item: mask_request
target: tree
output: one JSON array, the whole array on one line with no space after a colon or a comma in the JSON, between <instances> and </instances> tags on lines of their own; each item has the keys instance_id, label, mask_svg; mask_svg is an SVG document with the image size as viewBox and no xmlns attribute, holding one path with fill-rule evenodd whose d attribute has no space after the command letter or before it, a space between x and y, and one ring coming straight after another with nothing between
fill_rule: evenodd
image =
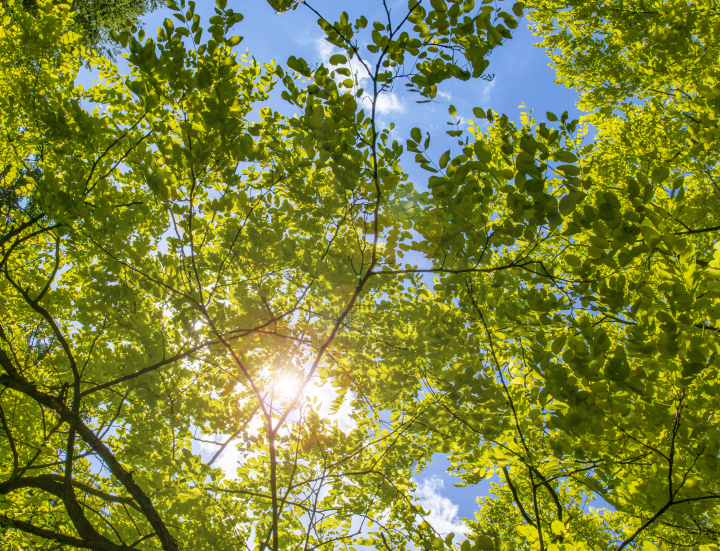
<instances>
[{"instance_id":1,"label":"tree","mask_svg":"<svg viewBox=\"0 0 720 551\"><path fill-rule=\"evenodd\" d=\"M107 54L118 53L113 49L114 45L110 39L110 33L119 31L139 23L140 17L149 11L156 9L161 3L157 0L79 0L71 3L71 9L73 13L73 26L82 36L82 42L86 46L98 49L102 53ZM20 2L2 2L7 14L21 9L32 14L38 14L38 2L34 0L24 0Z\"/></svg>"},{"instance_id":2,"label":"tree","mask_svg":"<svg viewBox=\"0 0 720 551\"><path fill-rule=\"evenodd\" d=\"M597 134L588 144L585 125L548 112L546 122L524 113L519 124L479 106L468 132L453 124L457 147L432 160L429 135L415 128L404 146L376 118L377 98L404 81L421 102L433 100L442 81L484 77L490 52L511 37L525 6L411 0L406 11L370 25L366 17L318 20L327 40L342 51L318 68L293 55L284 66L236 54L231 30L243 17L220 0L205 29L191 2L178 4L154 40L126 30L112 36L128 54L129 75L84 46L68 6L40 3L36 15L5 8L0 36L3 200L0 359L0 526L0 539L8 548L164 549L407 547L479 549L607 549L710 546L718 540L717 320L720 249L714 249L717 98L713 9L710 4L565 4L539 1L528 6L531 22L553 52L559 77L579 88ZM469 485L496 472L503 483L483 503L464 543L436 533L413 497L414 479L436 452L450 452L453 468ZM414 187L400 164L406 149L431 176ZM81 58L97 70L102 83L86 90L74 84ZM617 510L604 516L587 509L582 501L600 495ZM235 450L234 472L215 463L225 450ZM678 60L699 70L702 83L674 68ZM311 5L274 1L275 10L314 9ZM269 108L268 99L279 92L289 113ZM370 91L358 90L355 70L368 76ZM631 57L643 43L654 57ZM348 411L344 426L333 414Z\"/></svg>"}]
</instances>

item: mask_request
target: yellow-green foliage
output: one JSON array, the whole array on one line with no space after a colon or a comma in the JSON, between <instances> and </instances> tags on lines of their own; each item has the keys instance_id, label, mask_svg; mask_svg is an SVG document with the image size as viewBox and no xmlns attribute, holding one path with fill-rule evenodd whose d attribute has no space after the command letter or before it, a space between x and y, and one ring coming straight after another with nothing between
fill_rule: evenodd
<instances>
[{"instance_id":1,"label":"yellow-green foliage","mask_svg":"<svg viewBox=\"0 0 720 551\"><path fill-rule=\"evenodd\" d=\"M170 5L172 13L152 39L126 29L112 36L130 63L127 75L85 45L70 7L41 1L35 14L3 2L0 19L0 544L7 549L179 550L411 548L496 549L717 549L720 488L719 365L720 265L717 148L717 7L711 2L464 2L411 0L406 11L370 24L365 16L318 21L329 42L342 51L317 68L295 55L283 65L236 53L238 13L219 0L215 14L204 24L190 2ZM376 101L404 79L421 103L435 98L442 81L483 77L492 51L510 38L525 10L552 56L560 80L580 90L587 118L523 113L518 123L478 105L466 130L450 108L456 146L435 159L429 151L431 136L416 127L402 144L376 118ZM449 453L452 469L468 485L497 474L500 481L468 524L468 540L436 533L413 496L416 476L436 452ZM87 90L75 83L82 62L95 68L99 81ZM413 185L407 175L408 150L430 177ZM369 90L359 91L348 62L368 71ZM585 505L599 496L615 510L602 513ZM310 9L293 1L273 1L275 10ZM281 110L270 107L275 92L286 102Z\"/></svg>"}]
</instances>

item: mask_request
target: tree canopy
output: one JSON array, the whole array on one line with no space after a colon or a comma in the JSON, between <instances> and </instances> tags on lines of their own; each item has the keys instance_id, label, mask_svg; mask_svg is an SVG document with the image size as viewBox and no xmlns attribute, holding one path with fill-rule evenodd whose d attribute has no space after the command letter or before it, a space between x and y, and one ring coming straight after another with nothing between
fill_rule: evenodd
<instances>
[{"instance_id":1,"label":"tree canopy","mask_svg":"<svg viewBox=\"0 0 720 551\"><path fill-rule=\"evenodd\" d=\"M536 550L718 549L720 530L720 325L720 222L718 150L720 12L712 0L532 0L528 2L413 0L381 21L316 14L325 39L341 52L315 67L298 55L276 62L238 53L240 14L221 0L208 21L201 21L191 1L170 2L171 15L152 38L139 28L110 29L130 68L126 72L87 45L71 6L40 0L34 13L9 0L0 6L0 247L0 543L7 549L179 550L270 549L385 549ZM452 148L435 158L427 129L415 128L400 141L377 116L378 99L400 85L421 104L435 100L444 81L488 78L492 55L526 21L542 40L561 82L580 91L585 117L500 114L479 105L466 125L450 107ZM451 468L468 486L495 475L498 482L468 523L467 536L437 533L414 494L415 478L438 452L450 454ZM276 11L315 10L311 2L268 0ZM76 83L82 62L93 68L100 81L89 88ZM599 497L613 510L589 507Z\"/></svg>"},{"instance_id":2,"label":"tree canopy","mask_svg":"<svg viewBox=\"0 0 720 551\"><path fill-rule=\"evenodd\" d=\"M72 28L81 34L81 42L88 47L95 48L106 55L118 51L110 37L110 33L119 31L139 23L142 15L157 8L160 4L159 0L77 0L69 4L72 12ZM7 16L15 11L25 11L37 16L39 8L37 0L22 0L22 2L10 2L3 0L2 4ZM64 3L56 0L55 4Z\"/></svg>"}]
</instances>

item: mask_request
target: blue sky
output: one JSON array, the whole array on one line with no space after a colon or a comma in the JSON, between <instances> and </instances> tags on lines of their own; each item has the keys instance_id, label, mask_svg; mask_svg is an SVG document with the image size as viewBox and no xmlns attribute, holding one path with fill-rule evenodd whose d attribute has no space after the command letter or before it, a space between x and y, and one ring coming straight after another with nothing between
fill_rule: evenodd
<instances>
[{"instance_id":1,"label":"blue sky","mask_svg":"<svg viewBox=\"0 0 720 551\"><path fill-rule=\"evenodd\" d=\"M459 153L456 138L447 137L448 108L452 103L463 121L473 118L472 107L480 107L507 114L511 119L518 120L521 111L531 109L540 120L548 110L560 114L567 109L573 119L581 114L575 107L578 98L577 93L555 83L546 53L534 45L538 41L527 28L524 19L514 33L514 37L491 54L489 72L495 75L492 82L477 79L469 82L449 81L440 86L436 103L418 105L400 86L393 93L382 99L379 110L381 123L396 125L392 136L404 144L412 128L417 126L433 135L432 152L438 156L446 149L454 146L453 153ZM323 40L323 34L316 23L317 17L304 5L286 14L278 14L263 0L229 0L228 7L245 15L245 19L235 27L235 33L245 37L237 48L241 53L247 50L259 62L275 61L283 65L290 55L305 58L310 65L326 61L333 48ZM476 497L485 493L491 484L488 480L474 488L457 488L452 484L458 480L446 473L449 463L443 455L438 454L433 464L419 478L419 495L425 507L432 509L436 528L442 531L449 531L460 525L463 517L473 518ZM381 0L367 0L360 2L318 0L309 3L331 21L337 20L342 9L349 11L351 18L359 14L359 5L370 22L385 18ZM169 14L168 9L161 9L145 17L146 34L151 36ZM417 187L422 190L428 173L414 166L412 158L408 156L404 167ZM406 0L387 0L392 14L397 21L404 15L407 8ZM202 19L204 28L214 9L214 2L199 2L196 10ZM519 109L522 103L527 109Z\"/></svg>"}]
</instances>

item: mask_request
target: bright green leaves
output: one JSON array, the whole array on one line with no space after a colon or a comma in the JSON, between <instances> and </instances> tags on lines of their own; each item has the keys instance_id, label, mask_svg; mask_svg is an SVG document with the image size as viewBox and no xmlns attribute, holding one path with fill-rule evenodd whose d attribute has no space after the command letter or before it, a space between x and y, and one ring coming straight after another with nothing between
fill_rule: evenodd
<instances>
[{"instance_id":1,"label":"bright green leaves","mask_svg":"<svg viewBox=\"0 0 720 551\"><path fill-rule=\"evenodd\" d=\"M163 23L163 27L168 36L171 36L174 30L174 24L171 19L166 18Z\"/></svg>"},{"instance_id":2,"label":"bright green leaves","mask_svg":"<svg viewBox=\"0 0 720 551\"><path fill-rule=\"evenodd\" d=\"M663 165L653 169L651 176L651 180L654 185L659 185L663 183L667 179L669 175L669 170L667 166Z\"/></svg>"},{"instance_id":3,"label":"bright green leaves","mask_svg":"<svg viewBox=\"0 0 720 551\"><path fill-rule=\"evenodd\" d=\"M330 64L334 65L338 65L347 63L348 60L346 56L341 54L333 54L329 59Z\"/></svg>"},{"instance_id":4,"label":"bright green leaves","mask_svg":"<svg viewBox=\"0 0 720 551\"><path fill-rule=\"evenodd\" d=\"M600 9L578 8L553 20L549 15L559 3L544 0L531 6L530 17L549 51L555 52L551 57L562 81L583 91L583 104L588 111L603 110L598 119L608 120L612 108L630 104L633 98L647 98L646 105L635 109L629 116L636 119L634 123L635 133L644 127L643 134L661 138L654 144L668 151L673 150L673 144L683 143L688 139L694 140L693 147L699 154L710 150L717 139L718 81L712 65L706 57L709 50L717 51L712 23L698 13L709 13L710 3L704 2L696 6L683 1L671 2L639 25L608 8L607 19L600 15L607 5ZM679 67L684 62L692 63L695 69L691 75ZM639 125L638 114L655 112ZM693 118L679 124L673 123L691 112ZM688 50L683 45L690 43L698 46ZM659 158L672 159L673 153Z\"/></svg>"},{"instance_id":5,"label":"bright green leaves","mask_svg":"<svg viewBox=\"0 0 720 551\"><path fill-rule=\"evenodd\" d=\"M558 210L562 216L566 216L570 215L578 204L583 200L586 195L585 193L577 189L570 189L570 191L560 199L558 206Z\"/></svg>"},{"instance_id":6,"label":"bright green leaves","mask_svg":"<svg viewBox=\"0 0 720 551\"><path fill-rule=\"evenodd\" d=\"M0 473L5 482L40 450L33 472L60 477L68 443L64 420L23 390L33 389L70 404L80 395L80 410L98 433L112 426L104 441L149 497L186 548L212 550L273 543L280 550L301 541L318 548L347 537L358 514L378 522L352 542L382 548L458 548L417 518L412 480L434 451L450 452L453 468L469 485L496 474L502 483L485 499L462 551L543 545L548 550L611 548L677 497L635 543L696 537L717 516L719 431L716 425L720 308L720 257L716 162L712 154L716 83L698 86L667 66L686 87L635 106L615 101L661 66L625 56L594 80L609 87L584 99L603 108L590 118L598 132L588 145L584 126L564 112L539 123L523 112L519 122L477 107L465 141L431 155L431 135L413 127L405 145L428 175L427 191L417 192L400 165L403 149L363 106L365 92L354 88L356 64L367 62L376 103L408 67L411 87L429 100L444 80L482 76L490 50L507 38L524 11L522 3L500 12L489 2L412 2L407 24L340 15L335 23L320 19L328 41L342 50L316 69L294 55L284 68L234 54L229 28L243 18L218 0L205 43L193 3L182 4L153 39L123 32L133 73L122 76L105 58L89 57L104 81L86 92L75 87L77 37L67 32L64 8L36 17L17 15L38 38L18 47L18 34L0 33L0 53L8 70L0 76L5 155L0 170L3 193L3 350L29 383L7 385L15 368L2 364L0 402L19 451L0 445ZM615 12L583 6L557 11L550 0L533 5L557 18L541 24L583 34L574 46L567 33L555 41L565 71L584 71L603 56L680 27L643 28L646 19L623 23L608 47L597 49L592 28L568 23L576 16L603 25L618 21ZM137 541L138 533L156 533L145 515L77 487L91 525L112 541ZM35 490L5 493L5 510L71 526L64 504ZM78 482L112 495L131 495L120 481L90 468L93 451L78 440L72 474ZM291 406L280 388L306 378L312 369L313 386ZM276 85L298 116L285 117L267 104ZM583 505L600 495L617 511L601 516ZM210 460L229 435L225 472ZM685 15L681 3L673 3L656 18ZM708 31L700 19L684 18L697 37ZM15 55L27 51L37 72L26 71ZM93 511L106 511L117 533L95 518ZM285 504L273 526L273 497ZM275 1L276 11L291 10L296 3ZM103 107L92 114L83 107L89 100ZM335 392L324 404L311 396Z\"/></svg>"},{"instance_id":7,"label":"bright green leaves","mask_svg":"<svg viewBox=\"0 0 720 551\"><path fill-rule=\"evenodd\" d=\"M263 326L267 312L292 312L298 296L306 295L309 309L331 320L353 298L359 279L352 266L367 270L365 250L358 248L358 231L368 213L353 205L337 182L353 190L367 185L363 154L354 147L357 101L350 96L336 96L308 113L308 128L287 120L262 104L257 122L245 118L254 103L265 101L277 74L276 66L261 67L229 52L238 39L226 38L227 26L237 17L224 13L212 16L213 39L189 52L185 47L186 30L168 19L156 41L128 40L133 74L123 79L103 60L91 59L102 67L106 81L84 94L72 85L74 58L56 58L67 80L59 80L52 63L43 69L53 80L34 109L41 132L22 121L24 140L14 139L17 158L3 172L3 185L29 191L17 169L44 149L42 163L37 165L38 197L65 226L58 263L60 273L46 297L52 323L28 310L27 298L6 286L3 329L20 339L9 344L18 353L34 357L17 328L30 319L38 327L38 338L52 340L52 349L24 372L44 392L54 385L72 400L79 395L71 383L109 395L95 394L78 402L99 433L116 421L120 429L106 441L122 463L132 466L134 478L160 510L161 520L186 519L182 545L198 549L220 548L224 526L217 516L230 512L238 532L250 538L248 509L257 518L268 518L267 499L241 508L232 495L206 485L223 477L190 452L191 433L213 438L234 433L244 443L243 421L250 422L258 398L248 390L248 376L265 389L293 361L305 362L314 351L281 344L295 342L317 343L330 333L333 325L289 327L276 317L277 343L230 332ZM30 236L41 216L14 247L22 255L31 254L36 275L31 275L12 254L4 257L6 273L32 288L34 300L53 273L56 246L52 227ZM49 410L45 420L61 427L61 434L44 434L26 414L33 404L3 386L2 406L14 399L10 420L15 430L38 436L29 444L47 451L35 458L55 466L66 442L63 424ZM133 541L130 526L152 531L142 514L89 494L82 497L83 506L108 513L116 531L103 536ZM262 460L244 463L237 488L268 493L269 442L254 435L254 448L246 453L262 455ZM288 432L277 447L303 452L305 471L295 472L296 455L281 457L282 484L289 487L291 474L314 480L318 451L298 445ZM128 489L99 474L89 475L85 457L92 452L78 443L74 477L81 483L126 496ZM6 505L20 515L50 515L66 523L64 507L42 494L34 504L8 500ZM347 438L328 423L312 427L330 449L340 445L354 451L366 429ZM379 510L375 493L357 491L356 510L366 515L392 507L390 493ZM379 170L390 197L403 177L388 143L390 167ZM281 541L290 542L300 510L284 514ZM326 501L336 511L343 510L346 493L339 484ZM87 366L78 377L71 368L70 352L83 358ZM307 160L319 142L333 162ZM91 99L105 108L90 114L78 106L79 99ZM345 221L326 242L325 228L338 218ZM69 338L65 349L52 337L54 328ZM331 520L322 529L340 530L344 521ZM26 118L31 100L13 107ZM264 273L258 281L245 271L250 265ZM220 334L233 343L232 354L220 344ZM348 468L365 471L364 456ZM247 369L227 363L234 353ZM195 13L176 14L196 25ZM22 82L15 74L1 86ZM32 460L24 447L18 461ZM184 345L194 350L192 359L182 352ZM25 211L32 214L35 204L26 200ZM270 374L259 366L275 366ZM8 463L3 445L3 470ZM302 411L315 407L303 402ZM383 458L395 453L385 448Z\"/></svg>"},{"instance_id":8,"label":"bright green leaves","mask_svg":"<svg viewBox=\"0 0 720 551\"><path fill-rule=\"evenodd\" d=\"M607 361L604 368L605 375L612 381L616 383L624 383L630 372L630 367L624 349L617 347Z\"/></svg>"},{"instance_id":9,"label":"bright green leaves","mask_svg":"<svg viewBox=\"0 0 720 551\"><path fill-rule=\"evenodd\" d=\"M290 56L287 61L287 66L296 71L302 75L306 77L310 77L311 73L306 61L301 58L297 58L294 56Z\"/></svg>"},{"instance_id":10,"label":"bright green leaves","mask_svg":"<svg viewBox=\"0 0 720 551\"><path fill-rule=\"evenodd\" d=\"M477 140L473 146L474 152L478 160L482 163L489 164L492 158L492 153L487 143Z\"/></svg>"},{"instance_id":11,"label":"bright green leaves","mask_svg":"<svg viewBox=\"0 0 720 551\"><path fill-rule=\"evenodd\" d=\"M473 109L473 114L480 119L482 119L486 118L486 114L484 110L481 108L476 107L474 108Z\"/></svg>"},{"instance_id":12,"label":"bright green leaves","mask_svg":"<svg viewBox=\"0 0 720 551\"><path fill-rule=\"evenodd\" d=\"M561 535L565 532L565 528L564 523L558 520L554 520L551 524L551 529L554 535Z\"/></svg>"},{"instance_id":13,"label":"bright green leaves","mask_svg":"<svg viewBox=\"0 0 720 551\"><path fill-rule=\"evenodd\" d=\"M268 0L268 4L274 9L278 12L284 12L289 10L294 9L297 3L297 0Z\"/></svg>"},{"instance_id":14,"label":"bright green leaves","mask_svg":"<svg viewBox=\"0 0 720 551\"><path fill-rule=\"evenodd\" d=\"M429 132L423 142L422 140L422 134L420 129L416 127L411 129L411 138L407 140L407 150L416 153L415 160L424 169L435 174L439 171L432 167L426 151L430 144L431 138ZM444 162L446 166L449 159L449 152ZM429 183L431 188L433 184L432 179Z\"/></svg>"},{"instance_id":15,"label":"bright green leaves","mask_svg":"<svg viewBox=\"0 0 720 551\"><path fill-rule=\"evenodd\" d=\"M606 498L618 510L613 525L619 539L636 514L648 518L666 503L669 444L676 419L694 428L677 439L674 488L681 484L681 472L692 471L681 495L707 498L719 479L694 460L698 450L710 445L701 411L718 400L709 383L717 373L717 251L712 249L717 223L709 173L716 179L714 160L682 159L681 146L662 145L662 161L639 142L652 139L652 111L604 122L592 147L583 143L583 128L565 114L546 116L557 128L525 119L521 129L501 117L491 117L487 131L471 126L473 138L458 156L443 152L436 164L444 173L429 177L430 202L421 227L424 250L435 258L435 270L449 274L435 283L435 292L458 300L458 315L437 312L433 319L450 318L452 330L444 320L443 332L462 335L465 351L447 349L437 361L434 382L446 408L458 416L455 465L469 484L502 465L518 466L511 474L526 512L532 511L534 481L525 470L529 463L541 474L566 480L554 487L565 513L582 501L563 492L573 484L565 476L585 461L595 464L593 473L584 475L583 485ZM450 384L456 376L450 367L475 359L476 373L493 366L505 375L508 390L498 387L514 405L500 413L489 405L489 389ZM600 549L609 546L605 520L585 515L582 523L557 518L552 496L545 495L544 544L561 535L569 543L591 524ZM538 533L518 511L516 496L505 485L506 499L502 515L495 518L489 505L478 519L477 536L512 512L518 518L506 533L537 546ZM657 524L637 540L649 541L658 534L688 534L679 525L671 530ZM511 411L519 420L516 426L497 426L479 419L511 417ZM685 511L675 518L691 523L700 517ZM650 463L641 465L631 458L647 453ZM421 133L411 134L413 147L420 147ZM680 118L667 123L673 127L688 123ZM497 443L512 450L503 457ZM527 260L534 268L514 269ZM478 108L473 115L483 119L487 114ZM426 153L416 159L428 165ZM696 481L706 477L703 490ZM529 451L519 443L524 436Z\"/></svg>"},{"instance_id":16,"label":"bright green leaves","mask_svg":"<svg viewBox=\"0 0 720 551\"><path fill-rule=\"evenodd\" d=\"M571 152L562 150L554 151L553 157L558 161L565 163L574 163L578 161L576 155Z\"/></svg>"},{"instance_id":17,"label":"bright green leaves","mask_svg":"<svg viewBox=\"0 0 720 551\"><path fill-rule=\"evenodd\" d=\"M514 14L518 17L522 17L524 13L525 4L522 2L517 2L513 4L512 10Z\"/></svg>"},{"instance_id":18,"label":"bright green leaves","mask_svg":"<svg viewBox=\"0 0 720 551\"><path fill-rule=\"evenodd\" d=\"M450 159L450 151L448 150L440 157L439 161L439 165L441 169L445 169L447 166Z\"/></svg>"},{"instance_id":19,"label":"bright green leaves","mask_svg":"<svg viewBox=\"0 0 720 551\"><path fill-rule=\"evenodd\" d=\"M651 248L658 244L661 240L661 234L649 223L643 225L640 227L641 233L647 245Z\"/></svg>"},{"instance_id":20,"label":"bright green leaves","mask_svg":"<svg viewBox=\"0 0 720 551\"><path fill-rule=\"evenodd\" d=\"M443 0L431 3L429 12L419 2L409 2L407 21L414 26L411 32L393 27L393 22L375 22L369 34L367 51L380 57L378 61L383 68L376 74L378 82L388 83L394 80L394 69L403 66L410 68L408 88L429 99L435 98L438 84L450 78L466 79L481 76L488 64L485 58L492 47L510 36L509 29L518 26L514 16L505 12L494 13L491 7L485 6L470 18L474 2L466 2L461 6L455 3L449 5ZM319 23L325 32L330 43L354 55L353 37L367 25L367 19L360 18L352 25L346 13L339 20L332 24L321 19ZM455 51L464 57L464 63L459 63L454 56ZM486 37L480 37L478 31L486 32Z\"/></svg>"}]
</instances>

